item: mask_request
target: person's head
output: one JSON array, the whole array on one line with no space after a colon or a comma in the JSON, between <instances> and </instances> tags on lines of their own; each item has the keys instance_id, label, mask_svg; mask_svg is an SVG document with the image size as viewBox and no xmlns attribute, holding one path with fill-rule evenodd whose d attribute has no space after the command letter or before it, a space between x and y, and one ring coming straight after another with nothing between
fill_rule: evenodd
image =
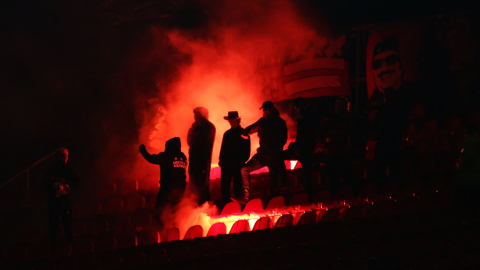
<instances>
[{"instance_id":1,"label":"person's head","mask_svg":"<svg viewBox=\"0 0 480 270\"><path fill-rule=\"evenodd\" d=\"M380 92L384 93L386 88L392 88L396 91L400 88L403 78L403 73L398 53L399 49L399 41L397 37L393 36L387 36L377 43L373 51L372 68L374 79L375 84Z\"/></svg>"},{"instance_id":2,"label":"person's head","mask_svg":"<svg viewBox=\"0 0 480 270\"><path fill-rule=\"evenodd\" d=\"M347 113L349 109L349 102L347 98L343 96L341 96L337 98L335 104L335 112L338 113Z\"/></svg>"},{"instance_id":3,"label":"person's head","mask_svg":"<svg viewBox=\"0 0 480 270\"><path fill-rule=\"evenodd\" d=\"M229 111L228 114L228 116L225 116L224 119L228 121L231 127L231 128L235 128L239 126L241 118L239 116L237 111Z\"/></svg>"},{"instance_id":4,"label":"person's head","mask_svg":"<svg viewBox=\"0 0 480 270\"><path fill-rule=\"evenodd\" d=\"M181 150L181 141L179 137L175 137L166 141L165 146L165 152L171 153L180 152Z\"/></svg>"},{"instance_id":5,"label":"person's head","mask_svg":"<svg viewBox=\"0 0 480 270\"><path fill-rule=\"evenodd\" d=\"M55 161L57 163L66 164L68 160L68 156L69 156L68 150L62 147L57 150L54 155Z\"/></svg>"},{"instance_id":6,"label":"person's head","mask_svg":"<svg viewBox=\"0 0 480 270\"><path fill-rule=\"evenodd\" d=\"M300 114L301 114L300 112L306 109L307 105L306 99L302 97L297 97L297 98L293 100L293 104L296 111Z\"/></svg>"},{"instance_id":7,"label":"person's head","mask_svg":"<svg viewBox=\"0 0 480 270\"><path fill-rule=\"evenodd\" d=\"M259 108L263 110L263 118L269 119L274 113L275 109L273 102L269 101L267 101L263 103L261 108Z\"/></svg>"},{"instance_id":8,"label":"person's head","mask_svg":"<svg viewBox=\"0 0 480 270\"><path fill-rule=\"evenodd\" d=\"M203 107L198 107L193 110L195 122L199 122L201 121L209 118L209 113L207 109Z\"/></svg>"}]
</instances>

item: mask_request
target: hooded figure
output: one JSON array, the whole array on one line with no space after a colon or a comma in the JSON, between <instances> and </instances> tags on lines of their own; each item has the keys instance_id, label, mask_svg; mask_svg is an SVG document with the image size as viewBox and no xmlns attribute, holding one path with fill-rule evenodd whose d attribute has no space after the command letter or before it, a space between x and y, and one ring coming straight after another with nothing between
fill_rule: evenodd
<instances>
[{"instance_id":1,"label":"hooded figure","mask_svg":"<svg viewBox=\"0 0 480 270\"><path fill-rule=\"evenodd\" d=\"M263 117L253 124L245 128L242 134L244 136L248 136L254 133L257 133L260 141L260 146L257 150L257 153L241 168L242 178L242 184L243 192L242 197L232 198L242 203L246 203L249 197L250 175L251 172L267 166L269 169L270 186L271 192L277 187L277 181L279 176L285 186L287 181L286 167L283 158L283 147L287 141L288 131L286 123L279 115L279 113L271 101L265 101L260 109L263 109Z\"/></svg>"},{"instance_id":2,"label":"hooded figure","mask_svg":"<svg viewBox=\"0 0 480 270\"><path fill-rule=\"evenodd\" d=\"M190 182L192 190L198 197L198 204L201 205L210 199L209 185L210 173L210 169L212 157L213 145L214 143L216 130L214 125L208 120L209 114L207 109L202 107L198 107L193 110L195 122L192 125L188 132L188 136L187 140L189 147L189 167L188 169Z\"/></svg>"},{"instance_id":3,"label":"hooded figure","mask_svg":"<svg viewBox=\"0 0 480 270\"><path fill-rule=\"evenodd\" d=\"M187 158L181 151L181 141L179 137L174 137L166 142L165 147L165 151L158 154L149 154L143 144L138 147L143 157L150 163L160 165L160 188L157 197L156 204L156 208L160 216L164 208L170 203L173 209L182 200L186 185L186 176Z\"/></svg>"}]
</instances>

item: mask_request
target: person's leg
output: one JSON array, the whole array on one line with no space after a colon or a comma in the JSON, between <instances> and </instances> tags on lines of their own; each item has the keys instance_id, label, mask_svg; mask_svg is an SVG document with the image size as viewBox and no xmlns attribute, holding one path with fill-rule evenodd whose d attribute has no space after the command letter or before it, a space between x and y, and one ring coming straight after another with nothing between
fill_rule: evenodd
<instances>
[{"instance_id":1,"label":"person's leg","mask_svg":"<svg viewBox=\"0 0 480 270\"><path fill-rule=\"evenodd\" d=\"M69 209L64 210L61 215L65 232L65 236L68 243L72 244L73 242L73 236L72 219L72 215L70 207Z\"/></svg>"},{"instance_id":2,"label":"person's leg","mask_svg":"<svg viewBox=\"0 0 480 270\"><path fill-rule=\"evenodd\" d=\"M158 193L157 194L157 198L155 208L156 211L155 218L156 221L162 228L163 224L161 220L162 214L164 210L168 203L169 197L169 188L165 187L166 186L161 186Z\"/></svg>"},{"instance_id":3,"label":"person's leg","mask_svg":"<svg viewBox=\"0 0 480 270\"><path fill-rule=\"evenodd\" d=\"M233 180L233 190L235 197L240 197L242 194L242 181L241 166L237 166L231 169L233 170L231 171Z\"/></svg>"},{"instance_id":4,"label":"person's leg","mask_svg":"<svg viewBox=\"0 0 480 270\"><path fill-rule=\"evenodd\" d=\"M241 169L242 181L242 195L243 199L248 199L250 194L250 173L261 168L265 166L265 164L264 160L259 154L255 154Z\"/></svg>"},{"instance_id":5,"label":"person's leg","mask_svg":"<svg viewBox=\"0 0 480 270\"><path fill-rule=\"evenodd\" d=\"M280 178L280 182L285 186L288 186L288 182L285 164L283 159L282 159L274 158L276 159L269 160L268 164L269 172L270 188L271 192L278 187L278 181Z\"/></svg>"},{"instance_id":6,"label":"person's leg","mask_svg":"<svg viewBox=\"0 0 480 270\"><path fill-rule=\"evenodd\" d=\"M302 167L302 179L305 187L305 191L310 199L312 199L314 195L313 184L312 176L313 164L313 159L307 156L303 156L305 157L300 158L299 162L301 163Z\"/></svg>"},{"instance_id":7,"label":"person's leg","mask_svg":"<svg viewBox=\"0 0 480 270\"><path fill-rule=\"evenodd\" d=\"M49 231L50 243L50 248L52 252L54 250L57 243L57 239L59 223L60 213L57 206L53 205L49 205L48 214Z\"/></svg>"},{"instance_id":8,"label":"person's leg","mask_svg":"<svg viewBox=\"0 0 480 270\"><path fill-rule=\"evenodd\" d=\"M221 168L221 188L222 198L224 202L226 202L230 201L230 189L232 181L233 174L233 170L229 167L224 165Z\"/></svg>"}]
</instances>

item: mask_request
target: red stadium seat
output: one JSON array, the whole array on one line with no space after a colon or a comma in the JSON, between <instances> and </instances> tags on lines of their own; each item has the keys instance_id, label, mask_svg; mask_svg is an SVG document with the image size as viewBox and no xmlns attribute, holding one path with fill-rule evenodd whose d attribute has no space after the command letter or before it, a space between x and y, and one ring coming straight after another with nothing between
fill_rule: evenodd
<instances>
[{"instance_id":1,"label":"red stadium seat","mask_svg":"<svg viewBox=\"0 0 480 270\"><path fill-rule=\"evenodd\" d=\"M74 237L78 237L87 233L86 223L81 220L74 219L72 223L72 226Z\"/></svg>"},{"instance_id":2,"label":"red stadium seat","mask_svg":"<svg viewBox=\"0 0 480 270\"><path fill-rule=\"evenodd\" d=\"M362 186L359 191L359 196L357 196L361 199L365 199L374 200L377 196L377 188L375 184L371 183L370 183Z\"/></svg>"},{"instance_id":3,"label":"red stadium seat","mask_svg":"<svg viewBox=\"0 0 480 270\"><path fill-rule=\"evenodd\" d=\"M89 219L87 222L87 233L93 235L97 235L108 231L109 227L108 221L101 217L96 217Z\"/></svg>"},{"instance_id":4,"label":"red stadium seat","mask_svg":"<svg viewBox=\"0 0 480 270\"><path fill-rule=\"evenodd\" d=\"M267 209L284 208L285 206L285 201L283 196L278 196L271 199L270 200L266 208Z\"/></svg>"},{"instance_id":5,"label":"red stadium seat","mask_svg":"<svg viewBox=\"0 0 480 270\"><path fill-rule=\"evenodd\" d=\"M148 263L155 264L161 262L165 262L167 259L167 253L165 249L157 246L158 245L153 245L152 248L146 249L144 251L146 256L146 260Z\"/></svg>"},{"instance_id":6,"label":"red stadium seat","mask_svg":"<svg viewBox=\"0 0 480 270\"><path fill-rule=\"evenodd\" d=\"M434 141L432 145L432 149L434 153L443 153L452 151L452 146L451 142L448 138L444 137L439 137Z\"/></svg>"},{"instance_id":7,"label":"red stadium seat","mask_svg":"<svg viewBox=\"0 0 480 270\"><path fill-rule=\"evenodd\" d=\"M126 194L134 192L138 190L138 185L139 187L138 181L135 179L130 179L123 182L118 191L120 192L118 193Z\"/></svg>"},{"instance_id":8,"label":"red stadium seat","mask_svg":"<svg viewBox=\"0 0 480 270\"><path fill-rule=\"evenodd\" d=\"M184 239L192 239L199 237L203 237L203 227L200 225L195 225L191 227L187 230L187 231L184 237Z\"/></svg>"},{"instance_id":9,"label":"red stadium seat","mask_svg":"<svg viewBox=\"0 0 480 270\"><path fill-rule=\"evenodd\" d=\"M246 205L243 211L243 213L258 213L263 211L264 209L263 203L260 198L256 198L249 201Z\"/></svg>"},{"instance_id":10,"label":"red stadium seat","mask_svg":"<svg viewBox=\"0 0 480 270\"><path fill-rule=\"evenodd\" d=\"M419 131L420 135L424 136L425 138L432 137L438 134L438 124L436 120L427 120L422 126Z\"/></svg>"},{"instance_id":11,"label":"red stadium seat","mask_svg":"<svg viewBox=\"0 0 480 270\"><path fill-rule=\"evenodd\" d=\"M166 233L166 237L165 237L164 241L169 242L177 240L179 240L179 229L177 228L169 228Z\"/></svg>"},{"instance_id":12,"label":"red stadium seat","mask_svg":"<svg viewBox=\"0 0 480 270\"><path fill-rule=\"evenodd\" d=\"M43 242L38 242L34 243L28 244L27 248L28 252L28 257L31 259L45 258L49 256L50 254L50 250L47 244Z\"/></svg>"},{"instance_id":13,"label":"red stadium seat","mask_svg":"<svg viewBox=\"0 0 480 270\"><path fill-rule=\"evenodd\" d=\"M448 119L447 119L443 126L441 130L441 133L445 135L453 135L454 133L463 132L463 127L461 121L459 117L452 117Z\"/></svg>"},{"instance_id":14,"label":"red stadium seat","mask_svg":"<svg viewBox=\"0 0 480 270\"><path fill-rule=\"evenodd\" d=\"M133 247L137 245L137 238L135 234L133 233L120 233L122 234L117 234L115 235L116 243L116 248L124 248Z\"/></svg>"},{"instance_id":15,"label":"red stadium seat","mask_svg":"<svg viewBox=\"0 0 480 270\"><path fill-rule=\"evenodd\" d=\"M155 209L157 196L155 195L153 196L151 196L148 200L148 201L145 206L148 209Z\"/></svg>"},{"instance_id":16,"label":"red stadium seat","mask_svg":"<svg viewBox=\"0 0 480 270\"><path fill-rule=\"evenodd\" d=\"M303 225L316 223L316 220L317 216L315 211L307 211L301 216L297 223L297 225Z\"/></svg>"},{"instance_id":17,"label":"red stadium seat","mask_svg":"<svg viewBox=\"0 0 480 270\"><path fill-rule=\"evenodd\" d=\"M146 207L145 206L145 198L142 196L138 194L135 195L129 199L125 207L125 210L128 211L134 211L138 209Z\"/></svg>"},{"instance_id":18,"label":"red stadium seat","mask_svg":"<svg viewBox=\"0 0 480 270\"><path fill-rule=\"evenodd\" d=\"M274 228L278 228L290 226L293 226L293 216L290 214L284 214L286 215L282 215L277 221L274 227Z\"/></svg>"},{"instance_id":19,"label":"red stadium seat","mask_svg":"<svg viewBox=\"0 0 480 270\"><path fill-rule=\"evenodd\" d=\"M33 228L35 229L31 229L24 233L23 237L24 237L23 241L28 242L33 242L41 240L44 238L44 233L42 229L38 228Z\"/></svg>"},{"instance_id":20,"label":"red stadium seat","mask_svg":"<svg viewBox=\"0 0 480 270\"><path fill-rule=\"evenodd\" d=\"M253 228L252 231L260 230L269 229L273 227L271 223L272 223L270 217L266 216L267 217L262 217L258 219L255 223Z\"/></svg>"},{"instance_id":21,"label":"red stadium seat","mask_svg":"<svg viewBox=\"0 0 480 270\"><path fill-rule=\"evenodd\" d=\"M289 206L300 205L307 205L309 203L308 200L308 195L305 193L297 193L299 194L295 194L290 201Z\"/></svg>"},{"instance_id":22,"label":"red stadium seat","mask_svg":"<svg viewBox=\"0 0 480 270\"><path fill-rule=\"evenodd\" d=\"M102 198L112 196L116 191L117 187L115 183L104 182L99 188L97 192L97 195Z\"/></svg>"},{"instance_id":23,"label":"red stadium seat","mask_svg":"<svg viewBox=\"0 0 480 270\"><path fill-rule=\"evenodd\" d=\"M92 241L87 238L83 237L83 238L76 238L72 246L72 252L75 254L83 254L90 253L94 251L94 245Z\"/></svg>"},{"instance_id":24,"label":"red stadium seat","mask_svg":"<svg viewBox=\"0 0 480 270\"><path fill-rule=\"evenodd\" d=\"M399 184L397 181L388 181L382 188L380 194L385 197L394 199L398 197L400 195L400 191Z\"/></svg>"},{"instance_id":25,"label":"red stadium seat","mask_svg":"<svg viewBox=\"0 0 480 270\"><path fill-rule=\"evenodd\" d=\"M352 200L354 197L352 188L349 186L344 186L339 189L335 195L336 202L337 201L343 201L343 200L347 201L347 202Z\"/></svg>"},{"instance_id":26,"label":"red stadium seat","mask_svg":"<svg viewBox=\"0 0 480 270\"><path fill-rule=\"evenodd\" d=\"M153 224L153 220L151 215L148 213L136 213L132 220L132 226L135 230L140 231L149 227Z\"/></svg>"},{"instance_id":27,"label":"red stadium seat","mask_svg":"<svg viewBox=\"0 0 480 270\"><path fill-rule=\"evenodd\" d=\"M237 220L233 225L229 233L229 234L238 233L246 231L250 231L250 226L248 220Z\"/></svg>"},{"instance_id":28,"label":"red stadium seat","mask_svg":"<svg viewBox=\"0 0 480 270\"><path fill-rule=\"evenodd\" d=\"M161 242L161 239L160 234L158 231L154 230L148 230L146 231L137 232L136 234L137 238L137 245L140 246L152 244L156 244Z\"/></svg>"},{"instance_id":29,"label":"red stadium seat","mask_svg":"<svg viewBox=\"0 0 480 270\"><path fill-rule=\"evenodd\" d=\"M159 181L159 177L157 176L153 176L155 177L150 177L142 181L140 185L140 190L141 190L148 193L157 193L159 189L160 186Z\"/></svg>"},{"instance_id":30,"label":"red stadium seat","mask_svg":"<svg viewBox=\"0 0 480 270\"><path fill-rule=\"evenodd\" d=\"M187 245L178 245L180 246L176 246L169 252L167 254L171 260L180 260L185 258L188 257L189 253L189 249Z\"/></svg>"},{"instance_id":31,"label":"red stadium seat","mask_svg":"<svg viewBox=\"0 0 480 270\"><path fill-rule=\"evenodd\" d=\"M104 208L104 212L110 214L111 214L122 211L123 209L123 200L122 200L119 198L113 198L111 199L110 199Z\"/></svg>"},{"instance_id":32,"label":"red stadium seat","mask_svg":"<svg viewBox=\"0 0 480 270\"><path fill-rule=\"evenodd\" d=\"M235 201L233 201L228 203L227 203L222 210L221 215L229 215L235 213L240 213L241 211L241 207L239 203Z\"/></svg>"},{"instance_id":33,"label":"red stadium seat","mask_svg":"<svg viewBox=\"0 0 480 270\"><path fill-rule=\"evenodd\" d=\"M209 236L216 236L220 234L226 234L226 225L222 222L218 222L214 224L210 227L210 228L207 234L207 238Z\"/></svg>"},{"instance_id":34,"label":"red stadium seat","mask_svg":"<svg viewBox=\"0 0 480 270\"><path fill-rule=\"evenodd\" d=\"M129 252L125 257L124 263L123 261L124 266L129 267L137 268L143 266L146 262L146 257L144 253L143 252L139 250L134 250L136 251Z\"/></svg>"},{"instance_id":35,"label":"red stadium seat","mask_svg":"<svg viewBox=\"0 0 480 270\"><path fill-rule=\"evenodd\" d=\"M104 251L106 251L116 249L117 245L116 244L117 241L116 240L113 236L109 235L101 235L103 236L99 236L94 239L94 248L95 252Z\"/></svg>"},{"instance_id":36,"label":"red stadium seat","mask_svg":"<svg viewBox=\"0 0 480 270\"><path fill-rule=\"evenodd\" d=\"M353 219L359 219L364 217L366 209L367 208L372 205L369 204L359 204L355 205L350 205L349 209L348 207L345 214L344 219L348 220Z\"/></svg>"},{"instance_id":37,"label":"red stadium seat","mask_svg":"<svg viewBox=\"0 0 480 270\"><path fill-rule=\"evenodd\" d=\"M122 259L120 255L112 253L106 253L101 259L101 268L104 269L116 269L121 267L122 265Z\"/></svg>"},{"instance_id":38,"label":"red stadium seat","mask_svg":"<svg viewBox=\"0 0 480 270\"><path fill-rule=\"evenodd\" d=\"M100 214L102 213L102 207L100 203L98 202L92 202L88 204L81 210L83 216L87 216L87 217Z\"/></svg>"},{"instance_id":39,"label":"red stadium seat","mask_svg":"<svg viewBox=\"0 0 480 270\"><path fill-rule=\"evenodd\" d=\"M100 268L100 261L96 257L90 256L84 256L80 261L80 265L81 269L87 270L99 270Z\"/></svg>"},{"instance_id":40,"label":"red stadium seat","mask_svg":"<svg viewBox=\"0 0 480 270\"><path fill-rule=\"evenodd\" d=\"M331 195L329 190L322 190L318 192L317 192L313 199L313 202L319 203L321 202L325 204L327 204L331 202Z\"/></svg>"},{"instance_id":41,"label":"red stadium seat","mask_svg":"<svg viewBox=\"0 0 480 270\"><path fill-rule=\"evenodd\" d=\"M72 258L68 258L63 260L57 264L56 270L79 270L80 268L79 262L76 260Z\"/></svg>"},{"instance_id":42,"label":"red stadium seat","mask_svg":"<svg viewBox=\"0 0 480 270\"><path fill-rule=\"evenodd\" d=\"M123 216L118 216L111 224L109 227L109 230L114 231L117 233L129 231L130 229L131 221L129 217Z\"/></svg>"}]
</instances>

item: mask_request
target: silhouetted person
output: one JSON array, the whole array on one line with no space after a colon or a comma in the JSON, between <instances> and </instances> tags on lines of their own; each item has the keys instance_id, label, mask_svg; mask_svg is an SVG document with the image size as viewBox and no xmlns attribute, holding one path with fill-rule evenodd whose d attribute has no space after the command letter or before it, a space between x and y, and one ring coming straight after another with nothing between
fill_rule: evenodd
<instances>
[{"instance_id":1,"label":"silhouetted person","mask_svg":"<svg viewBox=\"0 0 480 270\"><path fill-rule=\"evenodd\" d=\"M458 206L461 208L472 208L477 209L480 205L478 201L480 194L480 137L476 124L468 121L465 126L466 132L466 136L460 156L459 163L455 178L458 192L456 197L457 197Z\"/></svg>"},{"instance_id":2,"label":"silhouetted person","mask_svg":"<svg viewBox=\"0 0 480 270\"><path fill-rule=\"evenodd\" d=\"M272 192L278 186L278 177L286 186L287 182L286 168L283 158L283 147L287 140L287 129L286 122L279 116L279 112L271 101L265 101L260 109L263 109L263 117L256 122L245 129L242 135L247 136L257 132L260 142L260 146L257 150L257 153L241 168L242 178L242 196L234 199L242 203L247 202L250 194L250 173L263 167L267 166L269 170L270 188Z\"/></svg>"},{"instance_id":3,"label":"silhouetted person","mask_svg":"<svg viewBox=\"0 0 480 270\"><path fill-rule=\"evenodd\" d=\"M302 181L305 186L305 190L311 200L314 194L312 179L313 157L315 151L316 141L315 135L317 122L311 110L307 107L307 103L305 99L300 96L293 101L294 107L300 116L300 117L297 121L297 133L295 143L291 143L285 153L287 159L296 159L302 164Z\"/></svg>"},{"instance_id":4,"label":"silhouetted person","mask_svg":"<svg viewBox=\"0 0 480 270\"><path fill-rule=\"evenodd\" d=\"M181 152L181 141L179 137L175 137L165 142L165 151L158 154L149 154L143 144L139 146L140 153L149 163L160 165L160 188L158 193L155 207L158 213L158 217L161 218L163 210L169 203L174 210L183 197L186 186L186 175L187 159L183 152Z\"/></svg>"},{"instance_id":5,"label":"silhouetted person","mask_svg":"<svg viewBox=\"0 0 480 270\"><path fill-rule=\"evenodd\" d=\"M201 205L206 201L210 200L209 183L212 153L216 130L214 125L208 120L209 114L208 110L202 107L198 107L193 110L195 122L192 125L188 132L188 137L187 141L189 146L189 165L188 172L192 190L198 197L198 204Z\"/></svg>"},{"instance_id":6,"label":"silhouetted person","mask_svg":"<svg viewBox=\"0 0 480 270\"><path fill-rule=\"evenodd\" d=\"M340 180L343 179L343 185L353 186L353 181L350 150L350 140L352 124L352 119L349 113L348 100L342 96L337 99L335 105L335 112L331 118L327 121L323 127L323 137L325 148L327 169L330 181L330 188L334 191L338 189L342 184Z\"/></svg>"},{"instance_id":7,"label":"silhouetted person","mask_svg":"<svg viewBox=\"0 0 480 270\"><path fill-rule=\"evenodd\" d=\"M240 118L237 111L231 111L223 118L228 121L232 129L227 130L224 134L221 147L219 159L219 165L221 168L221 189L223 201L227 202L231 201L230 196L230 188L233 178L233 189L235 197L240 197L242 194L242 182L241 169L250 156L250 138L245 139L241 135L244 130L240 125Z\"/></svg>"},{"instance_id":8,"label":"silhouetted person","mask_svg":"<svg viewBox=\"0 0 480 270\"><path fill-rule=\"evenodd\" d=\"M52 251L54 250L57 242L57 238L59 223L59 219L62 218L66 239L71 244L73 239L72 222L71 197L72 190L78 188L79 184L79 178L73 169L66 165L68 158L68 150L64 148L60 148L54 155L55 165L47 170L45 182L45 187L48 193L49 230L50 240L50 247Z\"/></svg>"},{"instance_id":9,"label":"silhouetted person","mask_svg":"<svg viewBox=\"0 0 480 270\"><path fill-rule=\"evenodd\" d=\"M375 116L375 120L373 124L372 139L377 141L375 148L375 158L374 165L375 177L377 181L383 182L388 174L392 178L399 178L400 160L400 151L401 135L409 127L409 119L410 113L416 104L418 104L421 96L417 86L410 82L403 81L403 71L398 53L399 45L399 41L397 37L393 36L389 36L384 38L376 44L373 53L372 66L375 84L377 86L372 95L370 100L371 104L378 108Z\"/></svg>"}]
</instances>

